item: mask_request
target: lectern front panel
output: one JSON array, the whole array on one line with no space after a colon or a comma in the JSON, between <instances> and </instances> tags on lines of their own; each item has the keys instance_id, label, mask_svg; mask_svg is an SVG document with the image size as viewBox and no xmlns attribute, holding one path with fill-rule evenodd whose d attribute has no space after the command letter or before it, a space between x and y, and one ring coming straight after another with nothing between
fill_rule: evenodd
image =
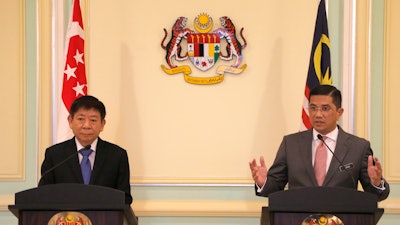
<instances>
[{"instance_id":1,"label":"lectern front panel","mask_svg":"<svg viewBox=\"0 0 400 225\"><path fill-rule=\"evenodd\" d=\"M123 212L119 211L79 211L89 218L93 225L104 225L117 224L122 225L124 222L124 216ZM19 225L33 225L31 224L40 225L48 225L52 217L58 213L63 211L31 211L27 210L20 212Z\"/></svg>"}]
</instances>

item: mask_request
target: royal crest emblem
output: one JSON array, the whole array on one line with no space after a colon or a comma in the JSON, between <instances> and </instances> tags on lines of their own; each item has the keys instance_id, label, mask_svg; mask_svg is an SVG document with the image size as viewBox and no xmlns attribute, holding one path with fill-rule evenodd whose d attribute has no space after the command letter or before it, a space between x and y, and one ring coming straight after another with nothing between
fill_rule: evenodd
<instances>
[{"instance_id":1,"label":"royal crest emblem","mask_svg":"<svg viewBox=\"0 0 400 225\"><path fill-rule=\"evenodd\" d=\"M165 34L160 46L166 51L165 59L169 67L161 65L162 70L170 75L183 73L186 82L194 84L213 84L222 82L224 78L224 73L239 74L247 67L246 63L239 68L243 58L242 51L248 44L243 36L243 27L239 33L244 45L237 39L235 27L230 18L226 16L220 17L221 27L212 31L214 24L212 19L209 15L202 13L195 18L194 23L194 28L196 31L186 27L187 17L178 17L172 28L171 37L168 43L164 47L164 42L169 34L164 27ZM232 65L222 65L218 66L217 71L218 75L210 77L196 77L191 75L192 71L189 65L176 66L174 62L185 61L188 59L199 70L204 72L212 69L219 59L226 61L236 60ZM187 41L187 46L183 45L182 41ZM184 50L186 53L182 54Z\"/></svg>"},{"instance_id":2,"label":"royal crest emblem","mask_svg":"<svg viewBox=\"0 0 400 225\"><path fill-rule=\"evenodd\" d=\"M344 225L341 219L333 215L329 214L313 214L304 219L301 225Z\"/></svg>"},{"instance_id":3,"label":"royal crest emblem","mask_svg":"<svg viewBox=\"0 0 400 225\"><path fill-rule=\"evenodd\" d=\"M48 225L92 225L92 223L90 219L84 214L79 212L74 212L70 211L72 212L60 212L56 214L49 220Z\"/></svg>"}]
</instances>

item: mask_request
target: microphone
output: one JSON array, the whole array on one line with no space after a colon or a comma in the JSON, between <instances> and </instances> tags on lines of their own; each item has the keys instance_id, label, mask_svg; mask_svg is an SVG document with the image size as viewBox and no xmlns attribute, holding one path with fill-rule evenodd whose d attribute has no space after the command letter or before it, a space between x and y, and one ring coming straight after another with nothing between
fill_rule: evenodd
<instances>
[{"instance_id":1,"label":"microphone","mask_svg":"<svg viewBox=\"0 0 400 225\"><path fill-rule=\"evenodd\" d=\"M328 149L332 154L336 160L340 163L340 167L343 168L343 169L348 175L352 180L354 187L357 188L356 183L354 178L349 172L347 169L347 167L343 165L342 161L339 160L339 159L330 148L326 143L323 138L321 134L318 134L317 137L318 139L322 141L322 142Z\"/></svg>"},{"instance_id":2,"label":"microphone","mask_svg":"<svg viewBox=\"0 0 400 225\"><path fill-rule=\"evenodd\" d=\"M76 152L72 154L52 167L44 172L39 180L38 184L40 187L42 179L49 173L53 171L57 168L65 163L72 158L78 154L79 154L79 151L76 151ZM87 145L83 148L86 150L90 149L91 147L91 145Z\"/></svg>"}]
</instances>

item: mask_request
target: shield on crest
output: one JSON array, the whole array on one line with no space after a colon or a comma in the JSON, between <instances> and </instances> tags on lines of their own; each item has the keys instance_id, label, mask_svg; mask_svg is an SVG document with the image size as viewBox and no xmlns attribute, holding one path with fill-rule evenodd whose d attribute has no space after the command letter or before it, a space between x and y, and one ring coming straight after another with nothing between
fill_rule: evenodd
<instances>
[{"instance_id":1,"label":"shield on crest","mask_svg":"<svg viewBox=\"0 0 400 225\"><path fill-rule=\"evenodd\" d=\"M188 34L187 39L188 55L190 60L194 66L202 71L205 71L213 67L219 57L220 51L220 38L218 34L212 33L195 33L191 34Z\"/></svg>"}]
</instances>

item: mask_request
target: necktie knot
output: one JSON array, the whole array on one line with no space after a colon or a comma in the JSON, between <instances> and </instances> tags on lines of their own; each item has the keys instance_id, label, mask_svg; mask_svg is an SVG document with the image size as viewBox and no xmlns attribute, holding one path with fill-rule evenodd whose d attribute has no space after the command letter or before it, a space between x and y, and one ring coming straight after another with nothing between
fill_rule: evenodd
<instances>
[{"instance_id":1,"label":"necktie knot","mask_svg":"<svg viewBox=\"0 0 400 225\"><path fill-rule=\"evenodd\" d=\"M90 154L94 151L91 149L84 149L86 148L82 149L79 151L85 158L86 155L86 157L90 156Z\"/></svg>"}]
</instances>

